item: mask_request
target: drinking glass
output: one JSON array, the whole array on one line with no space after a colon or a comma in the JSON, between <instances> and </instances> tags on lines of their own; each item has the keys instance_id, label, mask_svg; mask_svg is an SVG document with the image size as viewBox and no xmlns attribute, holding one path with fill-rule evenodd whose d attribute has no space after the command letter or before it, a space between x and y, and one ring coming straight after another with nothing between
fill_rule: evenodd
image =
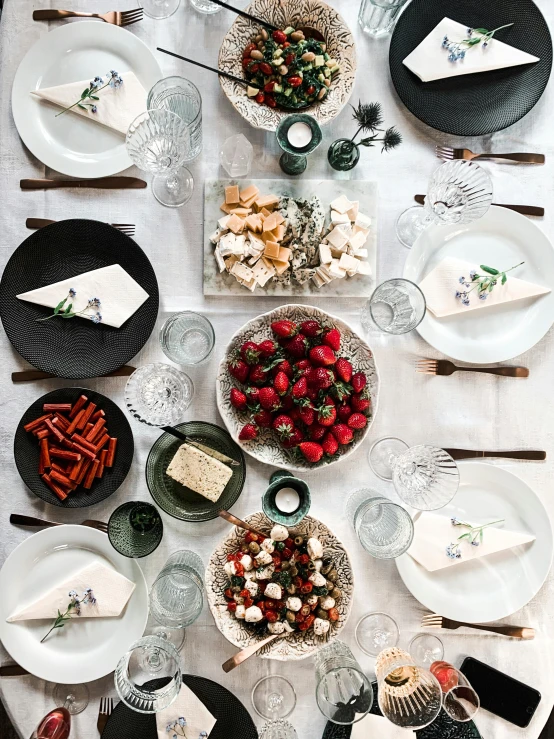
<instances>
[{"instance_id":1,"label":"drinking glass","mask_svg":"<svg viewBox=\"0 0 554 739\"><path fill-rule=\"evenodd\" d=\"M437 661L442 659L444 655L444 647L442 641L436 636L432 634L422 634L415 635L411 640L408 648L410 653L413 657L416 664L421 667L429 669L432 664Z\"/></svg>"},{"instance_id":2,"label":"drinking glass","mask_svg":"<svg viewBox=\"0 0 554 739\"><path fill-rule=\"evenodd\" d=\"M384 497L378 495L367 489L362 489L352 494L347 502L346 509L347 515L353 526L363 547L374 557L382 559L389 559L398 557L408 549L413 539L414 531L413 521L410 515L404 508Z\"/></svg>"},{"instance_id":3,"label":"drinking glass","mask_svg":"<svg viewBox=\"0 0 554 739\"><path fill-rule=\"evenodd\" d=\"M399 630L397 625L393 618L384 612L373 612L367 614L361 618L356 627L355 635L356 641L359 647L365 654L375 657L380 654L383 649L396 646L399 636Z\"/></svg>"},{"instance_id":4,"label":"drinking glass","mask_svg":"<svg viewBox=\"0 0 554 739\"><path fill-rule=\"evenodd\" d=\"M167 109L155 109L143 112L131 123L127 131L126 142L127 151L134 164L142 170L154 173L152 184L153 194L160 203L169 207L180 207L191 198L193 190L193 181L192 174L183 164L190 155L190 138L187 125L179 116Z\"/></svg>"},{"instance_id":5,"label":"drinking glass","mask_svg":"<svg viewBox=\"0 0 554 739\"><path fill-rule=\"evenodd\" d=\"M299 739L295 729L288 721L280 720L275 721L271 721L265 724L262 728L259 735L259 739Z\"/></svg>"},{"instance_id":6,"label":"drinking glass","mask_svg":"<svg viewBox=\"0 0 554 739\"><path fill-rule=\"evenodd\" d=\"M480 699L465 676L450 664L443 661L436 661L431 664L430 671L437 679L443 693L443 708L454 721L461 722L466 722L472 719L480 708Z\"/></svg>"},{"instance_id":7,"label":"drinking glass","mask_svg":"<svg viewBox=\"0 0 554 739\"><path fill-rule=\"evenodd\" d=\"M381 711L386 718L397 726L414 730L423 728L431 723L440 712L442 700L441 688L436 678L428 671L416 666L410 654L394 647L383 650L378 656L375 667L378 684L378 700Z\"/></svg>"},{"instance_id":8,"label":"drinking glass","mask_svg":"<svg viewBox=\"0 0 554 739\"><path fill-rule=\"evenodd\" d=\"M462 160L455 160L444 163L436 169L431 178L424 206L413 206L402 213L397 221L396 228L397 237L404 246L411 248L420 234L432 224L445 225L470 223L484 216L492 203L493 191L491 180L487 172L474 162Z\"/></svg>"},{"instance_id":9,"label":"drinking glass","mask_svg":"<svg viewBox=\"0 0 554 739\"><path fill-rule=\"evenodd\" d=\"M150 614L161 624L170 628L184 628L191 625L199 616L203 607L203 576L204 566L199 556L194 552L187 550L181 550L171 555L158 575L152 587L150 594Z\"/></svg>"},{"instance_id":10,"label":"drinking glass","mask_svg":"<svg viewBox=\"0 0 554 739\"><path fill-rule=\"evenodd\" d=\"M202 99L199 91L193 83L181 76L170 76L159 81L153 86L148 95L147 102L147 109L166 109L179 116L187 124L186 135L188 139L188 152L182 161L187 162L194 160L202 150Z\"/></svg>"},{"instance_id":11,"label":"drinking glass","mask_svg":"<svg viewBox=\"0 0 554 739\"><path fill-rule=\"evenodd\" d=\"M410 447L401 440L393 437L385 437L375 442L370 449L368 456L370 466L374 473L383 480L392 481L397 493L404 503L419 510L435 510L443 507L451 501L456 493L459 485L459 471L456 463L449 454L442 449L426 445Z\"/></svg>"},{"instance_id":12,"label":"drinking glass","mask_svg":"<svg viewBox=\"0 0 554 739\"><path fill-rule=\"evenodd\" d=\"M329 720L337 724L350 725L360 720L370 711L373 701L373 692L371 683L363 672L348 646L338 639L317 651L314 658L316 670L316 700L321 713Z\"/></svg>"},{"instance_id":13,"label":"drinking glass","mask_svg":"<svg viewBox=\"0 0 554 739\"><path fill-rule=\"evenodd\" d=\"M396 278L384 282L377 287L362 310L361 321L365 330L369 331L373 323L384 332L397 335L409 332L416 328L424 318L426 311L426 302L423 293L415 283L402 278Z\"/></svg>"},{"instance_id":14,"label":"drinking glass","mask_svg":"<svg viewBox=\"0 0 554 739\"><path fill-rule=\"evenodd\" d=\"M160 624L149 613L149 619L143 636L153 635L158 637L163 640L170 642L177 651L180 652L186 640L186 633L185 629L169 628Z\"/></svg>"},{"instance_id":15,"label":"drinking glass","mask_svg":"<svg viewBox=\"0 0 554 739\"><path fill-rule=\"evenodd\" d=\"M86 684L55 684L53 691L53 700L57 706L62 706L72 715L78 714L85 710L89 703L89 690Z\"/></svg>"},{"instance_id":16,"label":"drinking glass","mask_svg":"<svg viewBox=\"0 0 554 739\"><path fill-rule=\"evenodd\" d=\"M221 6L209 0L190 0L190 4L198 11L202 13L209 14L213 14L218 12L221 10Z\"/></svg>"},{"instance_id":17,"label":"drinking glass","mask_svg":"<svg viewBox=\"0 0 554 739\"><path fill-rule=\"evenodd\" d=\"M162 326L159 339L164 354L175 363L183 365L194 365L204 361L212 352L215 342L215 335L213 327L209 320L203 316L191 311L185 311L169 317Z\"/></svg>"},{"instance_id":18,"label":"drinking glass","mask_svg":"<svg viewBox=\"0 0 554 739\"><path fill-rule=\"evenodd\" d=\"M254 709L262 718L269 719L283 719L290 715L294 709L296 704L296 694L293 686L287 679L279 675L270 675L259 680L254 686L251 697Z\"/></svg>"},{"instance_id":19,"label":"drinking glass","mask_svg":"<svg viewBox=\"0 0 554 739\"><path fill-rule=\"evenodd\" d=\"M71 727L71 715L66 704L62 706L54 709L47 714L41 721L31 736L31 739L68 739Z\"/></svg>"},{"instance_id":20,"label":"drinking glass","mask_svg":"<svg viewBox=\"0 0 554 739\"><path fill-rule=\"evenodd\" d=\"M114 549L124 556L131 558L140 558L151 554L159 545L163 536L163 523L156 507L150 503L131 501L124 503L114 510L109 519L108 526L108 534L109 540Z\"/></svg>"},{"instance_id":21,"label":"drinking glass","mask_svg":"<svg viewBox=\"0 0 554 739\"><path fill-rule=\"evenodd\" d=\"M391 32L394 26L400 11L408 0L362 0L360 7L358 18L358 22L364 32L376 38L383 36Z\"/></svg>"},{"instance_id":22,"label":"drinking glass","mask_svg":"<svg viewBox=\"0 0 554 739\"><path fill-rule=\"evenodd\" d=\"M130 414L143 423L154 426L166 426L181 422L184 414L192 401L194 390L192 380L185 374L171 366L161 363L153 363L139 368L133 372L126 384L124 395L126 404Z\"/></svg>"},{"instance_id":23,"label":"drinking glass","mask_svg":"<svg viewBox=\"0 0 554 739\"><path fill-rule=\"evenodd\" d=\"M140 713L158 713L172 704L180 692L182 679L179 655L171 643L156 636L146 636L136 641L119 661L114 674L115 687L120 698L129 708Z\"/></svg>"},{"instance_id":24,"label":"drinking glass","mask_svg":"<svg viewBox=\"0 0 554 739\"><path fill-rule=\"evenodd\" d=\"M137 4L143 8L145 15L154 19L164 19L169 17L175 13L179 7L180 3L180 0L138 0Z\"/></svg>"}]
</instances>

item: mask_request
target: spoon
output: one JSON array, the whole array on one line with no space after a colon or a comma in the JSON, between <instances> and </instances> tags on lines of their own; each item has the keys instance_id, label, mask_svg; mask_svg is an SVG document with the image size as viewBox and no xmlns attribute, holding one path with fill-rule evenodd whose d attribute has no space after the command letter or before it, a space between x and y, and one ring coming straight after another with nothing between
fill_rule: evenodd
<instances>
[{"instance_id":1,"label":"spoon","mask_svg":"<svg viewBox=\"0 0 554 739\"><path fill-rule=\"evenodd\" d=\"M267 535L263 533L257 529L251 526L247 523L225 510L219 510L218 515L230 523L235 525L257 535L265 538Z\"/></svg>"},{"instance_id":2,"label":"spoon","mask_svg":"<svg viewBox=\"0 0 554 739\"><path fill-rule=\"evenodd\" d=\"M283 634L278 635L274 634L241 650L222 664L223 671L227 673L234 669L249 658L264 646L274 640L283 636Z\"/></svg>"}]
</instances>

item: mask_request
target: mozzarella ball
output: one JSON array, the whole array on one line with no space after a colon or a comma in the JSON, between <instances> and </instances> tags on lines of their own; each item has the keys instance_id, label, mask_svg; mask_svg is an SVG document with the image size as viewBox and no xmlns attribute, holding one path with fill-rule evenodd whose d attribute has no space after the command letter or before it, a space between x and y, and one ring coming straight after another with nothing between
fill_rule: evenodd
<instances>
[{"instance_id":1,"label":"mozzarella ball","mask_svg":"<svg viewBox=\"0 0 554 739\"><path fill-rule=\"evenodd\" d=\"M326 578L317 571L312 573L309 577L309 581L312 582L315 587L324 587L326 583Z\"/></svg>"},{"instance_id":2,"label":"mozzarella ball","mask_svg":"<svg viewBox=\"0 0 554 739\"><path fill-rule=\"evenodd\" d=\"M267 552L262 550L255 558L256 566L261 566L269 564L273 562L272 556Z\"/></svg>"},{"instance_id":3,"label":"mozzarella ball","mask_svg":"<svg viewBox=\"0 0 554 739\"><path fill-rule=\"evenodd\" d=\"M235 562L233 561L229 561L231 562L226 562L224 566L224 570L228 577L234 576L236 573Z\"/></svg>"},{"instance_id":4,"label":"mozzarella ball","mask_svg":"<svg viewBox=\"0 0 554 739\"><path fill-rule=\"evenodd\" d=\"M277 542L284 541L288 538L289 534L287 528L281 525L275 525L272 529L270 535L271 539Z\"/></svg>"},{"instance_id":5,"label":"mozzarella ball","mask_svg":"<svg viewBox=\"0 0 554 739\"><path fill-rule=\"evenodd\" d=\"M266 538L261 544L261 549L269 553L270 554L274 552L275 548L275 544L273 540L269 538Z\"/></svg>"},{"instance_id":6,"label":"mozzarella ball","mask_svg":"<svg viewBox=\"0 0 554 739\"><path fill-rule=\"evenodd\" d=\"M280 622L279 621L272 623L268 623L268 631L273 634L282 634L285 630L285 626L284 622Z\"/></svg>"},{"instance_id":7,"label":"mozzarella ball","mask_svg":"<svg viewBox=\"0 0 554 739\"><path fill-rule=\"evenodd\" d=\"M273 575L275 570L275 565L271 564L256 570L256 580L270 580Z\"/></svg>"},{"instance_id":8,"label":"mozzarella ball","mask_svg":"<svg viewBox=\"0 0 554 739\"><path fill-rule=\"evenodd\" d=\"M245 618L245 614L246 610L244 605L238 605L235 611L235 615L237 619L241 619L241 620Z\"/></svg>"},{"instance_id":9,"label":"mozzarella ball","mask_svg":"<svg viewBox=\"0 0 554 739\"><path fill-rule=\"evenodd\" d=\"M244 597L241 596L237 593L235 593L233 597L234 601L239 605L242 605L244 602Z\"/></svg>"},{"instance_id":10,"label":"mozzarella ball","mask_svg":"<svg viewBox=\"0 0 554 739\"><path fill-rule=\"evenodd\" d=\"M252 606L245 610L245 621L251 623L257 623L263 619L263 614L261 610L258 606Z\"/></svg>"},{"instance_id":11,"label":"mozzarella ball","mask_svg":"<svg viewBox=\"0 0 554 739\"><path fill-rule=\"evenodd\" d=\"M271 582L267 585L265 590L264 597L276 600L280 600L282 596L282 590L279 584Z\"/></svg>"},{"instance_id":12,"label":"mozzarella ball","mask_svg":"<svg viewBox=\"0 0 554 739\"><path fill-rule=\"evenodd\" d=\"M252 598L256 596L258 592L259 588L258 584L253 580L248 580L247 582L246 580L244 587L250 594Z\"/></svg>"},{"instance_id":13,"label":"mozzarella ball","mask_svg":"<svg viewBox=\"0 0 554 739\"><path fill-rule=\"evenodd\" d=\"M302 602L300 598L296 597L289 597L286 602L286 607L290 610L294 612L298 612L302 606Z\"/></svg>"},{"instance_id":14,"label":"mozzarella ball","mask_svg":"<svg viewBox=\"0 0 554 739\"><path fill-rule=\"evenodd\" d=\"M306 600L306 603L311 606L317 604L319 599L318 596L312 593L313 594L310 594Z\"/></svg>"},{"instance_id":15,"label":"mozzarella ball","mask_svg":"<svg viewBox=\"0 0 554 739\"><path fill-rule=\"evenodd\" d=\"M283 621L285 622L282 622L284 626L284 631L288 633L290 633L294 631L293 627L291 625L288 621Z\"/></svg>"},{"instance_id":16,"label":"mozzarella ball","mask_svg":"<svg viewBox=\"0 0 554 739\"><path fill-rule=\"evenodd\" d=\"M247 581L254 580L256 576L256 574L254 570L253 569L249 571L245 571L244 576L245 580Z\"/></svg>"},{"instance_id":17,"label":"mozzarella ball","mask_svg":"<svg viewBox=\"0 0 554 739\"><path fill-rule=\"evenodd\" d=\"M328 610L335 607L335 599L329 596L325 596L327 597L322 597L320 600L320 608L327 611Z\"/></svg>"},{"instance_id":18,"label":"mozzarella ball","mask_svg":"<svg viewBox=\"0 0 554 739\"><path fill-rule=\"evenodd\" d=\"M320 618L316 618L313 623L314 634L317 636L322 636L329 632L330 626L330 622L326 620Z\"/></svg>"},{"instance_id":19,"label":"mozzarella ball","mask_svg":"<svg viewBox=\"0 0 554 739\"><path fill-rule=\"evenodd\" d=\"M245 554L241 559L240 562L243 567L245 571L249 571L253 569L253 561L251 556Z\"/></svg>"},{"instance_id":20,"label":"mozzarella ball","mask_svg":"<svg viewBox=\"0 0 554 739\"><path fill-rule=\"evenodd\" d=\"M315 571L320 572L323 565L322 559L318 559L314 560Z\"/></svg>"},{"instance_id":21,"label":"mozzarella ball","mask_svg":"<svg viewBox=\"0 0 554 739\"><path fill-rule=\"evenodd\" d=\"M308 554L312 560L316 559L320 559L323 555L323 546L319 540L315 538L309 538L307 544L307 550Z\"/></svg>"}]
</instances>

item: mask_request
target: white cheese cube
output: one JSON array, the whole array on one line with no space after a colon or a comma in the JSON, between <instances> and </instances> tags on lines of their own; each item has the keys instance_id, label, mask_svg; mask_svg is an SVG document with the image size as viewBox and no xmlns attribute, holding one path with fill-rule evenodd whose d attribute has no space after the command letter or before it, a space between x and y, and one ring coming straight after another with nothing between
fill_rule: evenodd
<instances>
[{"instance_id":1,"label":"white cheese cube","mask_svg":"<svg viewBox=\"0 0 554 739\"><path fill-rule=\"evenodd\" d=\"M361 260L357 260L359 261L358 268L358 274L366 275L367 276L371 276L372 272L370 264L368 262Z\"/></svg>"},{"instance_id":2,"label":"white cheese cube","mask_svg":"<svg viewBox=\"0 0 554 739\"><path fill-rule=\"evenodd\" d=\"M214 232L213 232L209 238L211 243L215 245L215 243L216 245L224 232L222 230L218 229Z\"/></svg>"},{"instance_id":3,"label":"white cheese cube","mask_svg":"<svg viewBox=\"0 0 554 739\"><path fill-rule=\"evenodd\" d=\"M247 580L244 585L244 587L250 594L252 598L256 596L258 592L259 588L258 584L253 580Z\"/></svg>"},{"instance_id":4,"label":"white cheese cube","mask_svg":"<svg viewBox=\"0 0 554 739\"><path fill-rule=\"evenodd\" d=\"M358 270L359 260L354 257L347 254L343 254L339 261L339 266L346 271L353 270L354 273Z\"/></svg>"},{"instance_id":5,"label":"white cheese cube","mask_svg":"<svg viewBox=\"0 0 554 739\"><path fill-rule=\"evenodd\" d=\"M352 236L353 232L352 226L349 220L347 222L339 224L337 224L335 228L339 229L349 237Z\"/></svg>"},{"instance_id":6,"label":"white cheese cube","mask_svg":"<svg viewBox=\"0 0 554 739\"><path fill-rule=\"evenodd\" d=\"M333 259L331 263L328 267L329 273L333 278L340 279L344 278L346 275L346 270L339 266L339 259Z\"/></svg>"},{"instance_id":7,"label":"white cheese cube","mask_svg":"<svg viewBox=\"0 0 554 739\"><path fill-rule=\"evenodd\" d=\"M221 272L225 271L226 267L224 258L223 257L220 252L219 247L215 247L217 248L214 251L214 257L215 255L216 262L220 271Z\"/></svg>"},{"instance_id":8,"label":"white cheese cube","mask_svg":"<svg viewBox=\"0 0 554 739\"><path fill-rule=\"evenodd\" d=\"M365 229L369 229L371 225L371 218L362 213L359 212L355 220L355 225L359 227Z\"/></svg>"},{"instance_id":9,"label":"white cheese cube","mask_svg":"<svg viewBox=\"0 0 554 739\"><path fill-rule=\"evenodd\" d=\"M351 235L349 241L349 245L353 247L355 251L356 250L363 247L367 240L367 235L362 232L358 232L358 233Z\"/></svg>"},{"instance_id":10,"label":"white cheese cube","mask_svg":"<svg viewBox=\"0 0 554 739\"><path fill-rule=\"evenodd\" d=\"M218 225L220 229L224 230L228 229L228 223L231 218L231 214L230 216L229 214L222 217L218 220Z\"/></svg>"},{"instance_id":11,"label":"white cheese cube","mask_svg":"<svg viewBox=\"0 0 554 739\"><path fill-rule=\"evenodd\" d=\"M256 570L256 579L261 580L270 580L273 575L275 570L275 565L271 564Z\"/></svg>"},{"instance_id":12,"label":"white cheese cube","mask_svg":"<svg viewBox=\"0 0 554 739\"><path fill-rule=\"evenodd\" d=\"M328 264L332 261L332 256L330 247L326 244L321 243L318 247L319 252L319 256L321 264Z\"/></svg>"},{"instance_id":13,"label":"white cheese cube","mask_svg":"<svg viewBox=\"0 0 554 739\"><path fill-rule=\"evenodd\" d=\"M321 67L325 65L325 60L323 55L316 55L313 63L315 68Z\"/></svg>"},{"instance_id":14,"label":"white cheese cube","mask_svg":"<svg viewBox=\"0 0 554 739\"><path fill-rule=\"evenodd\" d=\"M360 249L359 249L354 252L354 256L359 259L367 259L368 255L368 250L364 248Z\"/></svg>"},{"instance_id":15,"label":"white cheese cube","mask_svg":"<svg viewBox=\"0 0 554 739\"><path fill-rule=\"evenodd\" d=\"M330 203L331 209L336 211L341 214L346 213L352 206L352 202L343 194L337 198Z\"/></svg>"},{"instance_id":16,"label":"white cheese cube","mask_svg":"<svg viewBox=\"0 0 554 739\"><path fill-rule=\"evenodd\" d=\"M307 552L311 559L313 560L321 558L323 555L323 546L319 540L314 537L308 538L307 547Z\"/></svg>"},{"instance_id":17,"label":"white cheese cube","mask_svg":"<svg viewBox=\"0 0 554 739\"><path fill-rule=\"evenodd\" d=\"M231 273L241 281L249 282L254 279L252 269L246 265L239 262L235 262L231 269Z\"/></svg>"},{"instance_id":18,"label":"white cheese cube","mask_svg":"<svg viewBox=\"0 0 554 739\"><path fill-rule=\"evenodd\" d=\"M235 241L235 235L231 233L226 233L220 240L218 244L219 250L223 257L231 256L233 253Z\"/></svg>"},{"instance_id":19,"label":"white cheese cube","mask_svg":"<svg viewBox=\"0 0 554 739\"><path fill-rule=\"evenodd\" d=\"M333 247L337 249L341 249L346 246L349 239L349 236L342 231L339 227L335 227L332 231L330 231L326 238L327 242Z\"/></svg>"},{"instance_id":20,"label":"white cheese cube","mask_svg":"<svg viewBox=\"0 0 554 739\"><path fill-rule=\"evenodd\" d=\"M264 594L264 597L272 599L279 601L282 596L282 590L279 584L275 583L269 583L266 587Z\"/></svg>"},{"instance_id":21,"label":"white cheese cube","mask_svg":"<svg viewBox=\"0 0 554 739\"><path fill-rule=\"evenodd\" d=\"M249 571L253 569L253 561L251 556L246 554L241 558L240 563L243 567L245 571Z\"/></svg>"},{"instance_id":22,"label":"white cheese cube","mask_svg":"<svg viewBox=\"0 0 554 739\"><path fill-rule=\"evenodd\" d=\"M310 582L312 582L315 587L324 587L326 583L326 578L319 572L313 572L308 578Z\"/></svg>"},{"instance_id":23,"label":"white cheese cube","mask_svg":"<svg viewBox=\"0 0 554 739\"><path fill-rule=\"evenodd\" d=\"M274 277L275 273L275 269L272 265L268 266L257 256L258 261L253 269L253 274L258 284L263 288L267 282Z\"/></svg>"},{"instance_id":24,"label":"white cheese cube","mask_svg":"<svg viewBox=\"0 0 554 739\"><path fill-rule=\"evenodd\" d=\"M286 605L287 609L296 612L300 611L302 606L302 602L300 598L296 597L289 597L286 601Z\"/></svg>"},{"instance_id":25,"label":"white cheese cube","mask_svg":"<svg viewBox=\"0 0 554 739\"><path fill-rule=\"evenodd\" d=\"M245 235L239 235L235 237L232 253L238 256L244 255L245 251Z\"/></svg>"},{"instance_id":26,"label":"white cheese cube","mask_svg":"<svg viewBox=\"0 0 554 739\"><path fill-rule=\"evenodd\" d=\"M235 617L240 620L245 619L245 614L246 610L244 605L240 604L242 605L237 605L237 607L235 610Z\"/></svg>"},{"instance_id":27,"label":"white cheese cube","mask_svg":"<svg viewBox=\"0 0 554 739\"><path fill-rule=\"evenodd\" d=\"M229 578L235 575L236 571L235 563L236 562L232 561L230 562L226 562L224 566L224 570L227 575Z\"/></svg>"},{"instance_id":28,"label":"white cheese cube","mask_svg":"<svg viewBox=\"0 0 554 739\"><path fill-rule=\"evenodd\" d=\"M330 621L320 618L316 618L313 623L313 628L315 636L323 636L329 632L330 628Z\"/></svg>"},{"instance_id":29,"label":"white cheese cube","mask_svg":"<svg viewBox=\"0 0 554 739\"><path fill-rule=\"evenodd\" d=\"M261 549L271 554L273 553L275 549L275 545L274 540L273 542L271 538L266 538L260 545Z\"/></svg>"},{"instance_id":30,"label":"white cheese cube","mask_svg":"<svg viewBox=\"0 0 554 739\"><path fill-rule=\"evenodd\" d=\"M280 621L272 623L268 623L267 628L270 634L280 634L284 633L285 629L285 623Z\"/></svg>"},{"instance_id":31,"label":"white cheese cube","mask_svg":"<svg viewBox=\"0 0 554 739\"><path fill-rule=\"evenodd\" d=\"M353 233L355 234L359 233L363 233L367 236L369 234L370 230L369 228L363 228L354 224L353 229Z\"/></svg>"},{"instance_id":32,"label":"white cheese cube","mask_svg":"<svg viewBox=\"0 0 554 739\"><path fill-rule=\"evenodd\" d=\"M335 278L329 272L329 265L323 265L316 269L316 275L322 280L324 284L327 284Z\"/></svg>"},{"instance_id":33,"label":"white cheese cube","mask_svg":"<svg viewBox=\"0 0 554 739\"><path fill-rule=\"evenodd\" d=\"M320 288L326 283L317 273L317 269L316 272L312 277L312 280L318 289L322 289Z\"/></svg>"},{"instance_id":34,"label":"white cheese cube","mask_svg":"<svg viewBox=\"0 0 554 739\"><path fill-rule=\"evenodd\" d=\"M353 222L355 221L358 215L359 207L359 201L352 201L352 206L347 212L350 221Z\"/></svg>"},{"instance_id":35,"label":"white cheese cube","mask_svg":"<svg viewBox=\"0 0 554 739\"><path fill-rule=\"evenodd\" d=\"M167 475L181 484L187 487L213 502L217 502L223 492L233 473L230 467L193 446L186 444L182 444L167 468Z\"/></svg>"},{"instance_id":36,"label":"white cheese cube","mask_svg":"<svg viewBox=\"0 0 554 739\"><path fill-rule=\"evenodd\" d=\"M320 603L320 607L324 610L328 610L334 607L335 607L335 599L329 596L325 596L321 598Z\"/></svg>"},{"instance_id":37,"label":"white cheese cube","mask_svg":"<svg viewBox=\"0 0 554 739\"><path fill-rule=\"evenodd\" d=\"M261 610L258 606L254 606L254 605L245 610L245 621L251 623L257 623L263 619L263 614Z\"/></svg>"},{"instance_id":38,"label":"white cheese cube","mask_svg":"<svg viewBox=\"0 0 554 739\"><path fill-rule=\"evenodd\" d=\"M272 540L277 542L284 541L288 538L289 534L288 529L284 526L280 525L276 525L271 529L270 536Z\"/></svg>"},{"instance_id":39,"label":"white cheese cube","mask_svg":"<svg viewBox=\"0 0 554 739\"><path fill-rule=\"evenodd\" d=\"M258 555L255 556L256 567L258 567L269 564L273 562L272 556L267 551L261 550Z\"/></svg>"},{"instance_id":40,"label":"white cheese cube","mask_svg":"<svg viewBox=\"0 0 554 739\"><path fill-rule=\"evenodd\" d=\"M346 213L341 214L336 211L331 211L331 224L335 225L343 223L350 223L350 219Z\"/></svg>"}]
</instances>

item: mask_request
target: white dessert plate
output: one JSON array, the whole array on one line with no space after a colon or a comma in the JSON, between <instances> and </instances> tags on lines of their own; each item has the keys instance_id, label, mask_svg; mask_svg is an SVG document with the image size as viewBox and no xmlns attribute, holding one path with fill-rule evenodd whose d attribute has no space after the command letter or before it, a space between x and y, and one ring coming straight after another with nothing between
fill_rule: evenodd
<instances>
[{"instance_id":1,"label":"white dessert plate","mask_svg":"<svg viewBox=\"0 0 554 739\"><path fill-rule=\"evenodd\" d=\"M424 339L437 350L457 360L473 363L484 364L505 361L520 355L534 346L547 332L554 321L554 250L548 238L538 226L528 218L508 209L492 206L484 217L470 224L446 226L431 226L420 235L410 252L405 264L403 276L418 284L444 257L455 257L475 263L475 270L482 264L499 269L507 269L525 260L523 265L512 273L516 277L550 288L553 292L543 296L480 309L439 319L428 311L417 330ZM455 292L458 286L454 284L452 288Z\"/></svg>"},{"instance_id":2,"label":"white dessert plate","mask_svg":"<svg viewBox=\"0 0 554 739\"><path fill-rule=\"evenodd\" d=\"M25 55L16 73L12 90L12 111L17 129L25 144L37 158L49 167L65 175L83 178L93 178L112 175L130 167L132 163L126 151L125 140L121 134L71 112L55 117L60 108L29 94L32 90L105 75L111 68L120 72L133 71L147 92L162 75L159 65L149 48L132 33L117 26L91 21L81 21L64 25L42 36Z\"/></svg>"},{"instance_id":3,"label":"white dessert plate","mask_svg":"<svg viewBox=\"0 0 554 739\"><path fill-rule=\"evenodd\" d=\"M32 674L44 680L60 683L83 683L101 678L114 670L120 658L134 642L142 636L148 619L148 593L143 573L135 560L123 557L111 547L107 535L91 528L77 525L64 525L43 530L27 538L10 554L0 572L0 640L13 659ZM47 592L52 586L85 567L99 561L115 570L135 583L136 587L121 616L114 618L79 618L54 631L42 645L41 640L53 623L52 619L8 623L6 619Z\"/></svg>"},{"instance_id":4,"label":"white dessert plate","mask_svg":"<svg viewBox=\"0 0 554 739\"><path fill-rule=\"evenodd\" d=\"M441 515L458 518L473 524L504 518L506 530L532 534L537 539L527 544L430 573L406 553L396 560L397 567L404 583L417 600L433 612L447 618L474 623L491 622L508 616L522 608L539 592L550 570L553 553L552 529L547 512L535 492L522 480L501 467L487 463L461 462L459 466L460 474L460 487L452 502L439 511ZM452 527L452 542L463 532L460 528Z\"/></svg>"}]
</instances>

